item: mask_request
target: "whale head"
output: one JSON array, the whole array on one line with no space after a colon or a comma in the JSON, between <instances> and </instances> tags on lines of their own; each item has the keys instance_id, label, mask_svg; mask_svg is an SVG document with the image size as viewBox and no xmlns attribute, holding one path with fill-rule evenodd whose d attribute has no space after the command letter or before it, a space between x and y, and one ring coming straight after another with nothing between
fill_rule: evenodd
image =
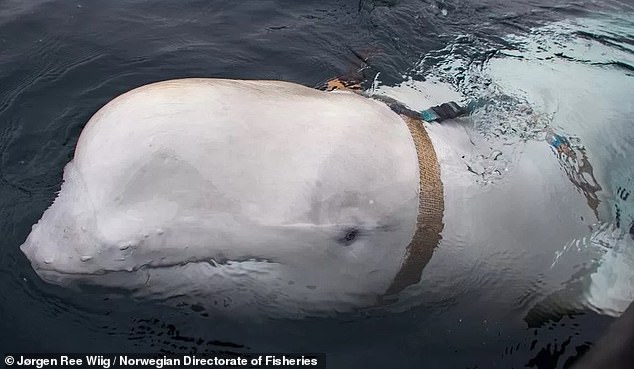
<instances>
[{"instance_id":1,"label":"whale head","mask_svg":"<svg viewBox=\"0 0 634 369\"><path fill-rule=\"evenodd\" d=\"M164 82L145 86L118 97L95 114L82 132L72 161L66 166L60 194L32 230L21 248L40 278L59 285L91 284L126 289L138 296L165 299L180 297L204 306L221 307L235 312L251 310L319 312L338 311L370 305L389 288L405 260L407 247L415 231L419 199L418 161L412 138L402 119L383 104L348 93L327 93L292 84L277 82L208 80L196 79Z\"/></svg>"}]
</instances>

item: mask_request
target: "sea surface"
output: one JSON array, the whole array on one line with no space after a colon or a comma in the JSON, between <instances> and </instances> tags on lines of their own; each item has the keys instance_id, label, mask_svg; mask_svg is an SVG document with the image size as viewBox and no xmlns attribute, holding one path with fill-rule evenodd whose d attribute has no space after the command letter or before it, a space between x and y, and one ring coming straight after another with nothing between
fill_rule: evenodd
<instances>
[{"instance_id":1,"label":"sea surface","mask_svg":"<svg viewBox=\"0 0 634 369\"><path fill-rule=\"evenodd\" d=\"M634 162L634 4L626 1L524 1L330 0L160 1L122 0L114 1L0 0L0 271L0 355L9 352L326 352L328 368L567 368L589 348L634 296L634 245ZM479 101L479 107L464 121L499 155L469 159L467 166L484 186L494 184L507 163L495 157L511 157L518 141L552 144L565 139L578 161L560 161L562 175L569 177L581 205L591 207L596 216L584 234L552 250L536 245L536 253L552 261L541 275L525 276L520 299L507 309L493 295L482 292L492 280L509 288L515 280L514 271L494 272L496 265L487 265L488 276L478 269L465 270L465 291L450 298L407 299L394 311L293 320L229 321L191 311L128 298L113 299L88 291L81 294L42 282L18 248L61 188L63 166L71 159L81 130L92 114L117 95L150 82L183 77L207 77L286 80L317 88L334 76L360 82L367 93L388 94L414 107L417 94L442 96L448 89L459 102ZM593 277L569 278L559 290L548 284L591 269ZM569 287L579 282L587 288L578 305ZM585 162L594 163L590 175Z\"/></svg>"}]
</instances>

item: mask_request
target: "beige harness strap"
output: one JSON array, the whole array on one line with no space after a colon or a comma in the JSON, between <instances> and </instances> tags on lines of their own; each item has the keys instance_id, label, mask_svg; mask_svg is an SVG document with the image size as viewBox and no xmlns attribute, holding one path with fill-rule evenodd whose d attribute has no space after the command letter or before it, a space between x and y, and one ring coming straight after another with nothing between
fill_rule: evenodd
<instances>
[{"instance_id":1,"label":"beige harness strap","mask_svg":"<svg viewBox=\"0 0 634 369\"><path fill-rule=\"evenodd\" d=\"M394 280L386 292L386 296L397 294L408 286L419 282L423 269L431 258L434 250L440 242L443 228L444 197L439 165L433 145L421 121L417 119L405 116L401 116L406 123L412 136L418 157L420 178L419 186L419 210L417 218L417 227L411 242L407 247L404 261Z\"/></svg>"},{"instance_id":2,"label":"beige harness strap","mask_svg":"<svg viewBox=\"0 0 634 369\"><path fill-rule=\"evenodd\" d=\"M408 127L414 142L419 164L419 206L417 218L416 230L410 243L406 249L405 259L391 284L385 293L380 299L380 303L388 303L386 297L397 294L408 286L419 282L424 268L431 258L434 250L442 238L441 233L443 229L444 198L443 187L441 180L439 163L432 143L420 119L405 115L400 115ZM341 79L335 78L326 82L326 89L330 91L338 89L355 91L360 87L354 84L351 89ZM390 105L384 98L379 100Z\"/></svg>"}]
</instances>

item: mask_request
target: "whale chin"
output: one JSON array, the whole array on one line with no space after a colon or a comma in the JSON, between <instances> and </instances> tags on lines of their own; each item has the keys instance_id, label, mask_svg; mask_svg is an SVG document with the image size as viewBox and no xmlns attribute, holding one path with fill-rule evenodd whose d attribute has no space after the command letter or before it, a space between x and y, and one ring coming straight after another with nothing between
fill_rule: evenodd
<instances>
[{"instance_id":1,"label":"whale chin","mask_svg":"<svg viewBox=\"0 0 634 369\"><path fill-rule=\"evenodd\" d=\"M98 274L67 273L41 269L36 272L43 280L74 291L94 293L114 299L130 299L134 301L158 303L167 307L190 310L202 315L230 320L260 321L264 319L302 319L308 317L326 317L341 314L350 314L376 305L380 297L374 293L333 294L316 286L304 285L299 281L289 280L286 276L287 267L280 264L257 260L227 261L222 264L199 262L156 268L144 268L134 271L114 271Z\"/></svg>"}]
</instances>

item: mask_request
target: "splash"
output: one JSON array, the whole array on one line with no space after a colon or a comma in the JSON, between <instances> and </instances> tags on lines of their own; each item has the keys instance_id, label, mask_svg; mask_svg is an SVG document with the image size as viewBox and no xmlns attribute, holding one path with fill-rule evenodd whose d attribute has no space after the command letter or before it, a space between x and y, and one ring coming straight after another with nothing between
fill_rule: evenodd
<instances>
[{"instance_id":1,"label":"splash","mask_svg":"<svg viewBox=\"0 0 634 369\"><path fill-rule=\"evenodd\" d=\"M561 173L585 199L597 219L581 219L589 225L588 233L572 240L554 251L550 277L556 286L563 270L570 270L569 280L563 283L569 306L578 304L605 315L618 316L634 298L634 195L634 171L630 158L634 156L634 136L631 130L631 118L634 114L631 92L634 88L634 21L631 13L616 14L598 14L591 18L570 19L531 29L528 33L489 40L473 35L459 35L443 48L429 52L404 76L404 81L396 86L384 86L374 81L373 93L385 93L419 111L452 99L473 107L471 115L459 122L476 132L470 138L475 148L474 153L463 157L465 168L481 184L496 183L513 167L514 159L522 152L522 142L542 142L549 146L561 169Z\"/></svg>"}]
</instances>

